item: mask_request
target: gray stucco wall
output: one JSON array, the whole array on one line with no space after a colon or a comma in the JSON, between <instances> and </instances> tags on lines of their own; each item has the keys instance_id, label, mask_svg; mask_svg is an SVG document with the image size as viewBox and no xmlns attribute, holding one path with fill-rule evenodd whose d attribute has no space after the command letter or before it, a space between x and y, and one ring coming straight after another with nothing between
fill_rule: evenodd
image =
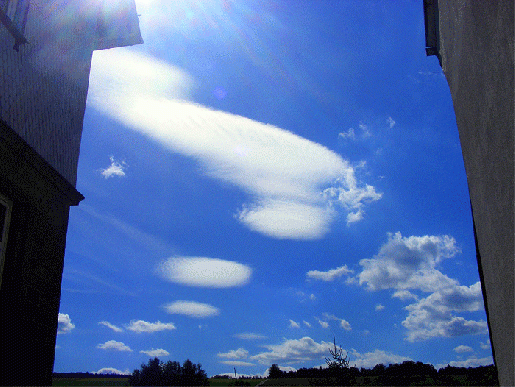
<instances>
[{"instance_id":1,"label":"gray stucco wall","mask_svg":"<svg viewBox=\"0 0 515 387\"><path fill-rule=\"evenodd\" d=\"M483 278L484 294L493 349L501 385L515 386L514 369L514 207L514 54L514 0L479 1L469 0L438 0L439 16L440 51L442 66L450 88L454 106L468 181L475 225L477 233L477 242Z\"/></svg>"}]
</instances>

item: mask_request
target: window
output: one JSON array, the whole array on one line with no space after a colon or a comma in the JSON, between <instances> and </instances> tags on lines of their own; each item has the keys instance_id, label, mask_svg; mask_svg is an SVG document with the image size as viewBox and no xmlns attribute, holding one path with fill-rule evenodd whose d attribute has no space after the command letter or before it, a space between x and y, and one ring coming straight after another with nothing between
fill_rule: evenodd
<instances>
[{"instance_id":1,"label":"window","mask_svg":"<svg viewBox=\"0 0 515 387\"><path fill-rule=\"evenodd\" d=\"M6 198L0 195L0 286L1 284L1 277L3 270L7 240L10 219L10 215L12 207L12 203Z\"/></svg>"},{"instance_id":2,"label":"window","mask_svg":"<svg viewBox=\"0 0 515 387\"><path fill-rule=\"evenodd\" d=\"M14 48L17 52L20 44L28 43L23 34L29 8L30 0L0 0L0 20L15 39Z\"/></svg>"}]
</instances>

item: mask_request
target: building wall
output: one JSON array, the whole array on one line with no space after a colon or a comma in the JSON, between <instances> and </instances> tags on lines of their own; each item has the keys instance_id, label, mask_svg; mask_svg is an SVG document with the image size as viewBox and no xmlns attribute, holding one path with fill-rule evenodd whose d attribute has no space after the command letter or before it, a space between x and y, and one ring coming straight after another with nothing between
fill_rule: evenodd
<instances>
[{"instance_id":1,"label":"building wall","mask_svg":"<svg viewBox=\"0 0 515 387\"><path fill-rule=\"evenodd\" d=\"M0 118L12 128L51 165L72 184L76 184L76 174L87 91L95 28L93 10L85 12L72 2L48 0L39 0L31 3L24 34L29 43L20 46L18 52L13 49L14 40L7 30L0 24L0 61L2 65L0 80Z\"/></svg>"},{"instance_id":2,"label":"building wall","mask_svg":"<svg viewBox=\"0 0 515 387\"><path fill-rule=\"evenodd\" d=\"M479 1L469 0L439 0L439 54L443 70L449 85L453 101L468 181L477 240L478 258L494 356L501 385L515 386L514 368L514 188L514 0Z\"/></svg>"},{"instance_id":3,"label":"building wall","mask_svg":"<svg viewBox=\"0 0 515 387\"><path fill-rule=\"evenodd\" d=\"M142 43L134 0L31 0L23 35L28 42L14 50L15 40L4 13L0 13L0 150L0 196L11 203L10 219L4 258L0 263L0 354L3 360L0 364L0 385L51 385L53 369L67 226L70 206L77 205L84 197L75 189L78 160L92 54L94 50ZM10 4L27 4L27 0L18 0Z\"/></svg>"},{"instance_id":4,"label":"building wall","mask_svg":"<svg viewBox=\"0 0 515 387\"><path fill-rule=\"evenodd\" d=\"M0 23L0 60L2 64L0 75L0 119L12 128L53 167L72 184L76 185L76 174L91 62L92 50L142 43L135 7L134 0L103 1L99 0L31 0L24 35L29 43L20 45L19 51L13 50L14 40L10 33Z\"/></svg>"}]
</instances>

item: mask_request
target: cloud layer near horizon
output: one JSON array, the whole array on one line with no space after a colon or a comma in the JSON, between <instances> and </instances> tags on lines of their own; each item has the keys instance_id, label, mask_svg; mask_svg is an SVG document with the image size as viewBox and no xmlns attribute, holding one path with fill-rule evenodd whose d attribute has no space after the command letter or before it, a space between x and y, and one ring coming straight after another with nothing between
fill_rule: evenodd
<instances>
[{"instance_id":1,"label":"cloud layer near horizon","mask_svg":"<svg viewBox=\"0 0 515 387\"><path fill-rule=\"evenodd\" d=\"M236 217L242 224L255 231L274 238L299 239L313 239L320 238L329 231L330 224L338 213L337 208L343 208L349 223L362 219L364 204L382 198L371 185L362 186L356 179L354 169L349 162L325 147L277 127L186 101L194 84L193 79L183 71L157 59L126 50L108 50L94 53L88 98L88 105L116 119L130 128L146 135L174 151L194 158L200 162L206 174L240 188L253 198L237 212Z\"/></svg>"}]
</instances>

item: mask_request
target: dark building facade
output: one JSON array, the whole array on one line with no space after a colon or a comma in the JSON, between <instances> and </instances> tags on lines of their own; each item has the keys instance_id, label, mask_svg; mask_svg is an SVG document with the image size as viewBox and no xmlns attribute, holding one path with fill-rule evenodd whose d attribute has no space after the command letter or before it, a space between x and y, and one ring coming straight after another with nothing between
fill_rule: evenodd
<instances>
[{"instance_id":1,"label":"dark building facade","mask_svg":"<svg viewBox=\"0 0 515 387\"><path fill-rule=\"evenodd\" d=\"M497 367L500 384L506 386L515 386L514 367L514 198L514 6L514 0L479 1L471 0L424 0L427 55L437 55L449 85L455 112L469 188L475 232L478 264L489 328L494 360Z\"/></svg>"},{"instance_id":2,"label":"dark building facade","mask_svg":"<svg viewBox=\"0 0 515 387\"><path fill-rule=\"evenodd\" d=\"M134 0L0 0L0 267L0 351L2 355L0 374L0 385L51 385L54 360L66 236L70 206L78 205L83 197L75 188L77 167L92 55L94 50L142 43Z\"/></svg>"}]
</instances>

